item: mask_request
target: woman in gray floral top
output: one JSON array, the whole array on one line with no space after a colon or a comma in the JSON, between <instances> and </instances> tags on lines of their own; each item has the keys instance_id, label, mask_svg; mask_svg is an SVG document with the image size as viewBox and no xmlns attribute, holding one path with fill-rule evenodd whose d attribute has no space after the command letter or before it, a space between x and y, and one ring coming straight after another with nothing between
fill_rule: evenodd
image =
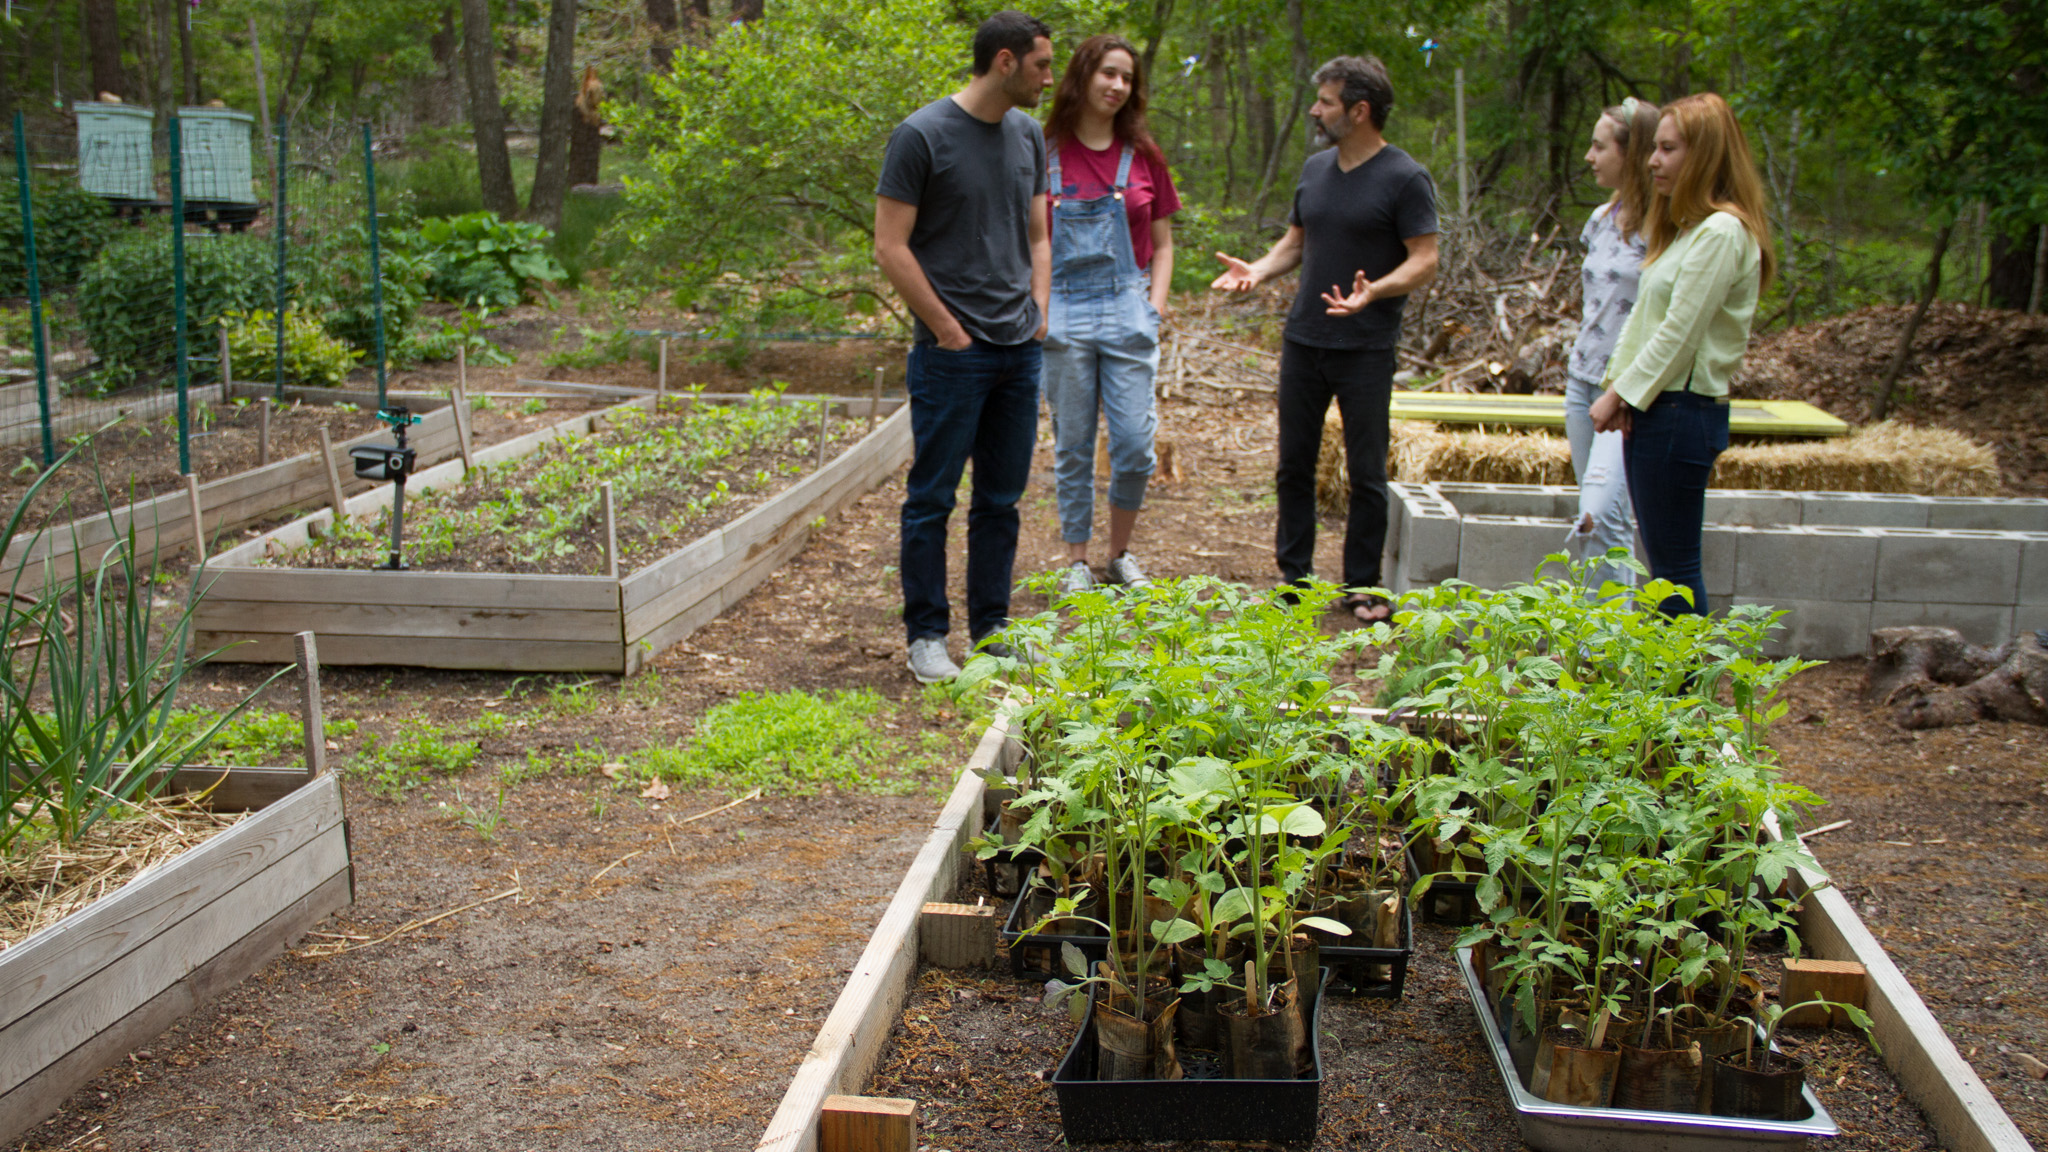
<instances>
[{"instance_id":1,"label":"woman in gray floral top","mask_svg":"<svg viewBox=\"0 0 2048 1152\"><path fill-rule=\"evenodd\" d=\"M1647 166L1659 117L1658 107L1632 98L1604 110L1595 125L1586 158L1597 184L1614 194L1591 215L1580 236L1586 252L1582 268L1582 320L1569 360L1565 405L1566 428L1580 490L1579 513L1566 543L1574 559L1598 558L1615 546L1633 551L1634 527L1624 475L1621 432L1595 433L1588 411L1635 298L1646 243L1639 231L1652 195ZM1604 563L1594 569L1591 583L1596 589L1608 580L1633 585L1633 573Z\"/></svg>"}]
</instances>

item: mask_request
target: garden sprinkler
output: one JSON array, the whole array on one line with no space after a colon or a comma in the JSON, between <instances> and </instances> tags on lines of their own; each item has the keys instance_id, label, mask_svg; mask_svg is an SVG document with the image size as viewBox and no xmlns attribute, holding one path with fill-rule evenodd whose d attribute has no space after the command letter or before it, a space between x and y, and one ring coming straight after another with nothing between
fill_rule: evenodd
<instances>
[{"instance_id":1,"label":"garden sprinkler","mask_svg":"<svg viewBox=\"0 0 2048 1152\"><path fill-rule=\"evenodd\" d=\"M349 450L356 477L369 480L391 480L395 487L392 509L391 539L387 569L395 571L407 569L402 557L402 532L406 478L414 468L417 452L407 444L407 427L420 422L420 417L412 415L403 405L393 405L377 411L377 418L391 425L396 443L360 445Z\"/></svg>"}]
</instances>

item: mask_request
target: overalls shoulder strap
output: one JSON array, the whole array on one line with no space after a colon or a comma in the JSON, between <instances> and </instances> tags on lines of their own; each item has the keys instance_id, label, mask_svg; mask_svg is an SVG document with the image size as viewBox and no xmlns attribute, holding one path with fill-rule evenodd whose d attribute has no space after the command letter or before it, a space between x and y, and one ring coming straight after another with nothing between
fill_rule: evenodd
<instances>
[{"instance_id":1,"label":"overalls shoulder strap","mask_svg":"<svg viewBox=\"0 0 2048 1152\"><path fill-rule=\"evenodd\" d=\"M1130 174L1135 154L1132 146L1127 142L1122 150L1114 183L1113 193L1117 199L1122 200L1124 190L1128 187Z\"/></svg>"},{"instance_id":2,"label":"overalls shoulder strap","mask_svg":"<svg viewBox=\"0 0 2048 1152\"><path fill-rule=\"evenodd\" d=\"M1061 144L1048 141L1048 156L1049 198L1051 203L1057 204L1062 197L1062 179L1060 157Z\"/></svg>"}]
</instances>

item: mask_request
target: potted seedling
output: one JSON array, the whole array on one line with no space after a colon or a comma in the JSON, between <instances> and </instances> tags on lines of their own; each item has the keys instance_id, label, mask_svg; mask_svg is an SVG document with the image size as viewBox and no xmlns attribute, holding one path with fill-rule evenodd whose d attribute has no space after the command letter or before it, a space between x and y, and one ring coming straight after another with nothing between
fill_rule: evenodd
<instances>
[{"instance_id":1,"label":"potted seedling","mask_svg":"<svg viewBox=\"0 0 2048 1152\"><path fill-rule=\"evenodd\" d=\"M1778 1120L1797 1120L1808 1113L1803 1099L1806 1067L1803 1061L1772 1050L1776 1033L1788 1012L1808 1006L1840 1011L1868 1037L1873 1048L1881 1052L1871 1031L1873 1022L1862 1008L1816 996L1796 1005L1765 1004L1759 1011L1759 1018L1741 1051L1714 1059L1712 1066L1712 1112L1717 1115Z\"/></svg>"}]
</instances>

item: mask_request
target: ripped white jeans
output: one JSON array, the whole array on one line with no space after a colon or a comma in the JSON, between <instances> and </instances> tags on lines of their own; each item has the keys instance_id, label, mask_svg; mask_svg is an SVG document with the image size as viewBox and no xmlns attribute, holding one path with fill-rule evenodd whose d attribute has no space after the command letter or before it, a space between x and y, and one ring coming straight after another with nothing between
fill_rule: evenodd
<instances>
[{"instance_id":1,"label":"ripped white jeans","mask_svg":"<svg viewBox=\"0 0 2048 1152\"><path fill-rule=\"evenodd\" d=\"M1601 392L1599 384L1568 375L1565 396L1565 424L1579 489L1578 513L1566 540L1566 549L1576 562L1604 556L1611 547L1622 547L1635 554L1635 532L1623 461L1623 436L1619 431L1595 433L1588 409ZM1635 574L1602 562L1592 572L1589 585L1596 589L1609 580L1634 587Z\"/></svg>"}]
</instances>

